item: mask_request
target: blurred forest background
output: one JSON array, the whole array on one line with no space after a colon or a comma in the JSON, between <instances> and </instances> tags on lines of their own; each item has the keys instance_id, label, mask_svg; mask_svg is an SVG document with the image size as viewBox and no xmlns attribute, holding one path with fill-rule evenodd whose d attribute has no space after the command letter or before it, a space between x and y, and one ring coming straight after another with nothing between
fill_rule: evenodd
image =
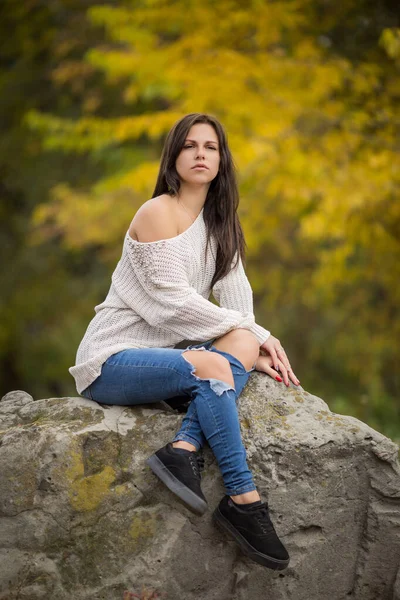
<instances>
[{"instance_id":1,"label":"blurred forest background","mask_svg":"<svg viewBox=\"0 0 400 600\"><path fill-rule=\"evenodd\" d=\"M152 196L163 142L170 127L187 112L206 112L215 115L225 126L238 170L241 196L240 215L247 241L247 272L254 290L256 320L281 340L304 389L325 399L333 411L356 416L399 442L400 438L400 317L400 160L400 41L399 0L134 0L3 0L0 9L0 118L1 268L0 378L2 392L24 389L36 398L77 395L68 367L74 364L77 347L95 310L108 291L111 274L121 254L123 237L138 207Z\"/></svg>"}]
</instances>

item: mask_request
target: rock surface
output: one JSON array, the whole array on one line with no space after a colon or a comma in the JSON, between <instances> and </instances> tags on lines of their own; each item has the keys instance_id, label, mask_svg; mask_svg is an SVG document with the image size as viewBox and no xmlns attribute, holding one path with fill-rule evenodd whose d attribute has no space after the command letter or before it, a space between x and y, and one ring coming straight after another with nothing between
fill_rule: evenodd
<instances>
[{"instance_id":1,"label":"rock surface","mask_svg":"<svg viewBox=\"0 0 400 600\"><path fill-rule=\"evenodd\" d=\"M250 463L261 497L268 499L274 523L292 558L288 569L279 573L263 568L242 555L234 542L229 541L211 524L211 513L223 494L222 479L210 449L205 449L206 466L202 486L211 508L201 518L189 512L145 466L145 458L172 438L182 417L156 408L103 407L83 398L58 398L35 400L22 390L8 393L0 403L0 599L122 600L146 590L158 590L159 596L171 600L400 600L400 470L397 462L398 448L393 442L354 418L333 414L322 400L292 385L288 390L262 373L253 373L240 398L241 425Z\"/></svg>"}]
</instances>

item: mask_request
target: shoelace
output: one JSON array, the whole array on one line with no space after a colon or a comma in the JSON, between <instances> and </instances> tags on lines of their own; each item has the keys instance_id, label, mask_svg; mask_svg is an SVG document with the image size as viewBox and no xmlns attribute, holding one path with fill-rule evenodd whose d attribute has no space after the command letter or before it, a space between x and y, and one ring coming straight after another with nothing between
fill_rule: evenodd
<instances>
[{"instance_id":1,"label":"shoelace","mask_svg":"<svg viewBox=\"0 0 400 600\"><path fill-rule=\"evenodd\" d=\"M200 477L200 473L204 468L204 460L203 456L195 456L193 452L189 457L189 461L190 463L195 476Z\"/></svg>"},{"instance_id":2,"label":"shoelace","mask_svg":"<svg viewBox=\"0 0 400 600\"><path fill-rule=\"evenodd\" d=\"M258 522L263 533L267 534L275 531L274 527L270 519L268 505L265 503L257 507L254 511L254 515Z\"/></svg>"}]
</instances>

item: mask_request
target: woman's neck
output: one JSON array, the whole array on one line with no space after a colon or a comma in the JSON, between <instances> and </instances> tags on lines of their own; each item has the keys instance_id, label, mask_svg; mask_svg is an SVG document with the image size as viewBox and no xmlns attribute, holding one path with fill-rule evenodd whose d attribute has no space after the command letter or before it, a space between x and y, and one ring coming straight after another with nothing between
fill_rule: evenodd
<instances>
[{"instance_id":1,"label":"woman's neck","mask_svg":"<svg viewBox=\"0 0 400 600\"><path fill-rule=\"evenodd\" d=\"M177 196L177 200L184 205L187 210L193 215L198 215L202 209L205 203L209 186L205 187L206 186L197 186L195 187L186 185L182 182Z\"/></svg>"}]
</instances>

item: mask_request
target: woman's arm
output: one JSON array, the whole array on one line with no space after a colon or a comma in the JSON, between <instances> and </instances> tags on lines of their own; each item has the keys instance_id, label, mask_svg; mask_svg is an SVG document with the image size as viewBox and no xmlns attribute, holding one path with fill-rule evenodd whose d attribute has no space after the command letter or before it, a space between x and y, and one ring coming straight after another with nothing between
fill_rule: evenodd
<instances>
[{"instance_id":1,"label":"woman's arm","mask_svg":"<svg viewBox=\"0 0 400 600\"><path fill-rule=\"evenodd\" d=\"M112 280L118 293L125 303L132 308L151 325L179 334L184 339L192 339L205 340L220 336L235 328L244 328L253 331L261 345L265 339L264 331L255 324L253 312L244 312L217 306L202 296L189 284L187 277L185 247L174 239L167 239L151 243L134 242L127 234L119 269L113 273ZM124 254L127 254L128 261L124 260Z\"/></svg>"},{"instance_id":2,"label":"woman's arm","mask_svg":"<svg viewBox=\"0 0 400 600\"><path fill-rule=\"evenodd\" d=\"M221 307L238 311L243 314L253 314L253 294L251 286L245 272L240 255L239 261L236 267L232 267L229 273L215 284L212 291L215 298ZM253 332L257 331L256 339L261 340L260 344L266 342L270 335L269 331L254 323ZM237 254L231 264L234 266Z\"/></svg>"},{"instance_id":3,"label":"woman's arm","mask_svg":"<svg viewBox=\"0 0 400 600\"><path fill-rule=\"evenodd\" d=\"M215 298L221 306L237 310L241 312L253 313L253 296L251 286L246 275L240 256L239 262L236 268L232 268L228 274L214 285L213 294ZM283 381L277 374L277 370L281 372L285 384L289 386L289 378L297 385L300 383L291 368L289 360L278 339L271 335L270 332L257 325L255 326L264 331L267 335L260 345L260 355L256 365L256 370L264 372L268 374L276 380ZM232 265L236 263L233 261Z\"/></svg>"}]
</instances>

